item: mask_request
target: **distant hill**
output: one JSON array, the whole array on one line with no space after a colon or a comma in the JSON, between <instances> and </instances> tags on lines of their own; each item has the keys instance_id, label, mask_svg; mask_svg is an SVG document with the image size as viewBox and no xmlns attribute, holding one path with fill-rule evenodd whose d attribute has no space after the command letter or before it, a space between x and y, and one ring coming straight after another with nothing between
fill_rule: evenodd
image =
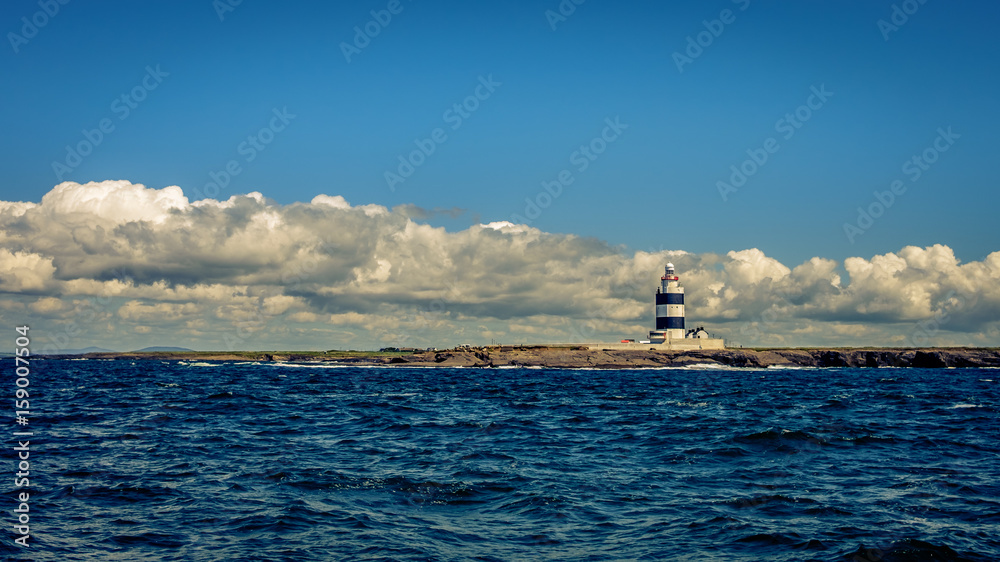
<instances>
[{"instance_id":1,"label":"distant hill","mask_svg":"<svg viewBox=\"0 0 1000 562\"><path fill-rule=\"evenodd\" d=\"M134 352L191 352L195 350L179 347L159 346L153 346L140 349Z\"/></svg>"},{"instance_id":2,"label":"distant hill","mask_svg":"<svg viewBox=\"0 0 1000 562\"><path fill-rule=\"evenodd\" d=\"M116 353L118 351L92 346L86 348L78 349L54 350L50 352L39 351L35 352L33 349L33 353L37 355L74 355L90 353Z\"/></svg>"}]
</instances>

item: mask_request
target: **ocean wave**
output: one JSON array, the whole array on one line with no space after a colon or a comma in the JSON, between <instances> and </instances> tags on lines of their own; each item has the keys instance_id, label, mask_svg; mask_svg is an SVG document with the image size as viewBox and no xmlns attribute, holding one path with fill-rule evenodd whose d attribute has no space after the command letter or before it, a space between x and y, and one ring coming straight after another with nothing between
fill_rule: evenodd
<instances>
[{"instance_id":1,"label":"ocean wave","mask_svg":"<svg viewBox=\"0 0 1000 562\"><path fill-rule=\"evenodd\" d=\"M231 365L231 364L223 362L215 362L195 361L191 362L187 361L178 361L177 364L182 366L193 367L209 367L216 368Z\"/></svg>"},{"instance_id":2,"label":"ocean wave","mask_svg":"<svg viewBox=\"0 0 1000 562\"><path fill-rule=\"evenodd\" d=\"M881 560L1000 560L1000 546L987 531L998 522L998 448L1000 387L961 370L882 371L873 369L786 370L662 369L465 369L430 366L213 363L213 370L155 361L85 363L48 360L37 365L44 425L37 463L40 485L31 496L31 514L44 514L46 559L221 560L393 559L754 560L851 560L860 549L879 549Z\"/></svg>"}]
</instances>

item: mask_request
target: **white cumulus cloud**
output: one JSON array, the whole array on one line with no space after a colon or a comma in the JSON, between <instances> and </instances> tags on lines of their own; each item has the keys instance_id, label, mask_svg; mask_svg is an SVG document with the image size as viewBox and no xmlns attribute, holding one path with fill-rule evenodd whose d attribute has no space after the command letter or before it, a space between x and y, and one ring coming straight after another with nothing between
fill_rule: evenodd
<instances>
[{"instance_id":1,"label":"white cumulus cloud","mask_svg":"<svg viewBox=\"0 0 1000 562\"><path fill-rule=\"evenodd\" d=\"M0 290L17 306L0 306L0 314L11 324L25 321L16 315L37 314L55 341L71 346L140 347L147 345L181 345L198 349L327 349L349 345L446 345L499 338L511 342L612 340L641 336L653 325L652 299L665 262L673 262L686 288L688 324L708 326L712 332L735 342L762 345L900 345L919 333L940 344L996 345L1000 307L1000 251L981 260L962 264L948 246L910 247L880 255L836 261L818 256L800 264L784 264L754 247L718 254L694 254L679 250L627 253L600 241L503 222L475 225L457 232L419 222L413 206L352 205L341 196L320 194L307 203L280 205L258 193L190 203L178 186L154 189L124 181L59 184L38 203L0 202Z\"/></svg>"}]
</instances>

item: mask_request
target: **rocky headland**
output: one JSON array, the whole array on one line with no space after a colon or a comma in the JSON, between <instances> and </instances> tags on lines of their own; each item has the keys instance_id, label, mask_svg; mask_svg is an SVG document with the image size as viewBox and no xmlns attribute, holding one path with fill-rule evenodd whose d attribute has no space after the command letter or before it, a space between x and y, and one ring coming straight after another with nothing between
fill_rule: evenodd
<instances>
[{"instance_id":1,"label":"rocky headland","mask_svg":"<svg viewBox=\"0 0 1000 562\"><path fill-rule=\"evenodd\" d=\"M713 365L752 368L776 366L797 367L859 367L868 368L891 367L936 368L1000 367L1000 349L990 348L861 349L829 348L733 349L688 351L626 350L597 350L571 346L491 346L407 353L337 352L159 352L95 353L71 356L77 358L131 360L246 361L326 362L359 365L404 365L418 367L496 367L595 368L613 369Z\"/></svg>"}]
</instances>

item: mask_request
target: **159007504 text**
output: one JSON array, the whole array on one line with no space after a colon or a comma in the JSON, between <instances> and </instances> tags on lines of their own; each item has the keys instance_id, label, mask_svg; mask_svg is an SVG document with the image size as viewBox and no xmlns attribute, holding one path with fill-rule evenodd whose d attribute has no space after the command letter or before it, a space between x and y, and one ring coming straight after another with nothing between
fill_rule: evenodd
<instances>
[{"instance_id":1,"label":"159007504 text","mask_svg":"<svg viewBox=\"0 0 1000 562\"><path fill-rule=\"evenodd\" d=\"M26 430L30 414L29 391L30 359L30 340L28 336L29 326L16 326L15 349L15 385L14 394L15 418L18 424L18 431L13 432L13 438L18 444L12 448L16 455L16 471L14 475L15 497L16 508L12 511L15 518L13 528L17 537L14 542L19 546L29 547L30 525L29 493L27 489L30 485L30 439L33 433Z\"/></svg>"}]
</instances>

